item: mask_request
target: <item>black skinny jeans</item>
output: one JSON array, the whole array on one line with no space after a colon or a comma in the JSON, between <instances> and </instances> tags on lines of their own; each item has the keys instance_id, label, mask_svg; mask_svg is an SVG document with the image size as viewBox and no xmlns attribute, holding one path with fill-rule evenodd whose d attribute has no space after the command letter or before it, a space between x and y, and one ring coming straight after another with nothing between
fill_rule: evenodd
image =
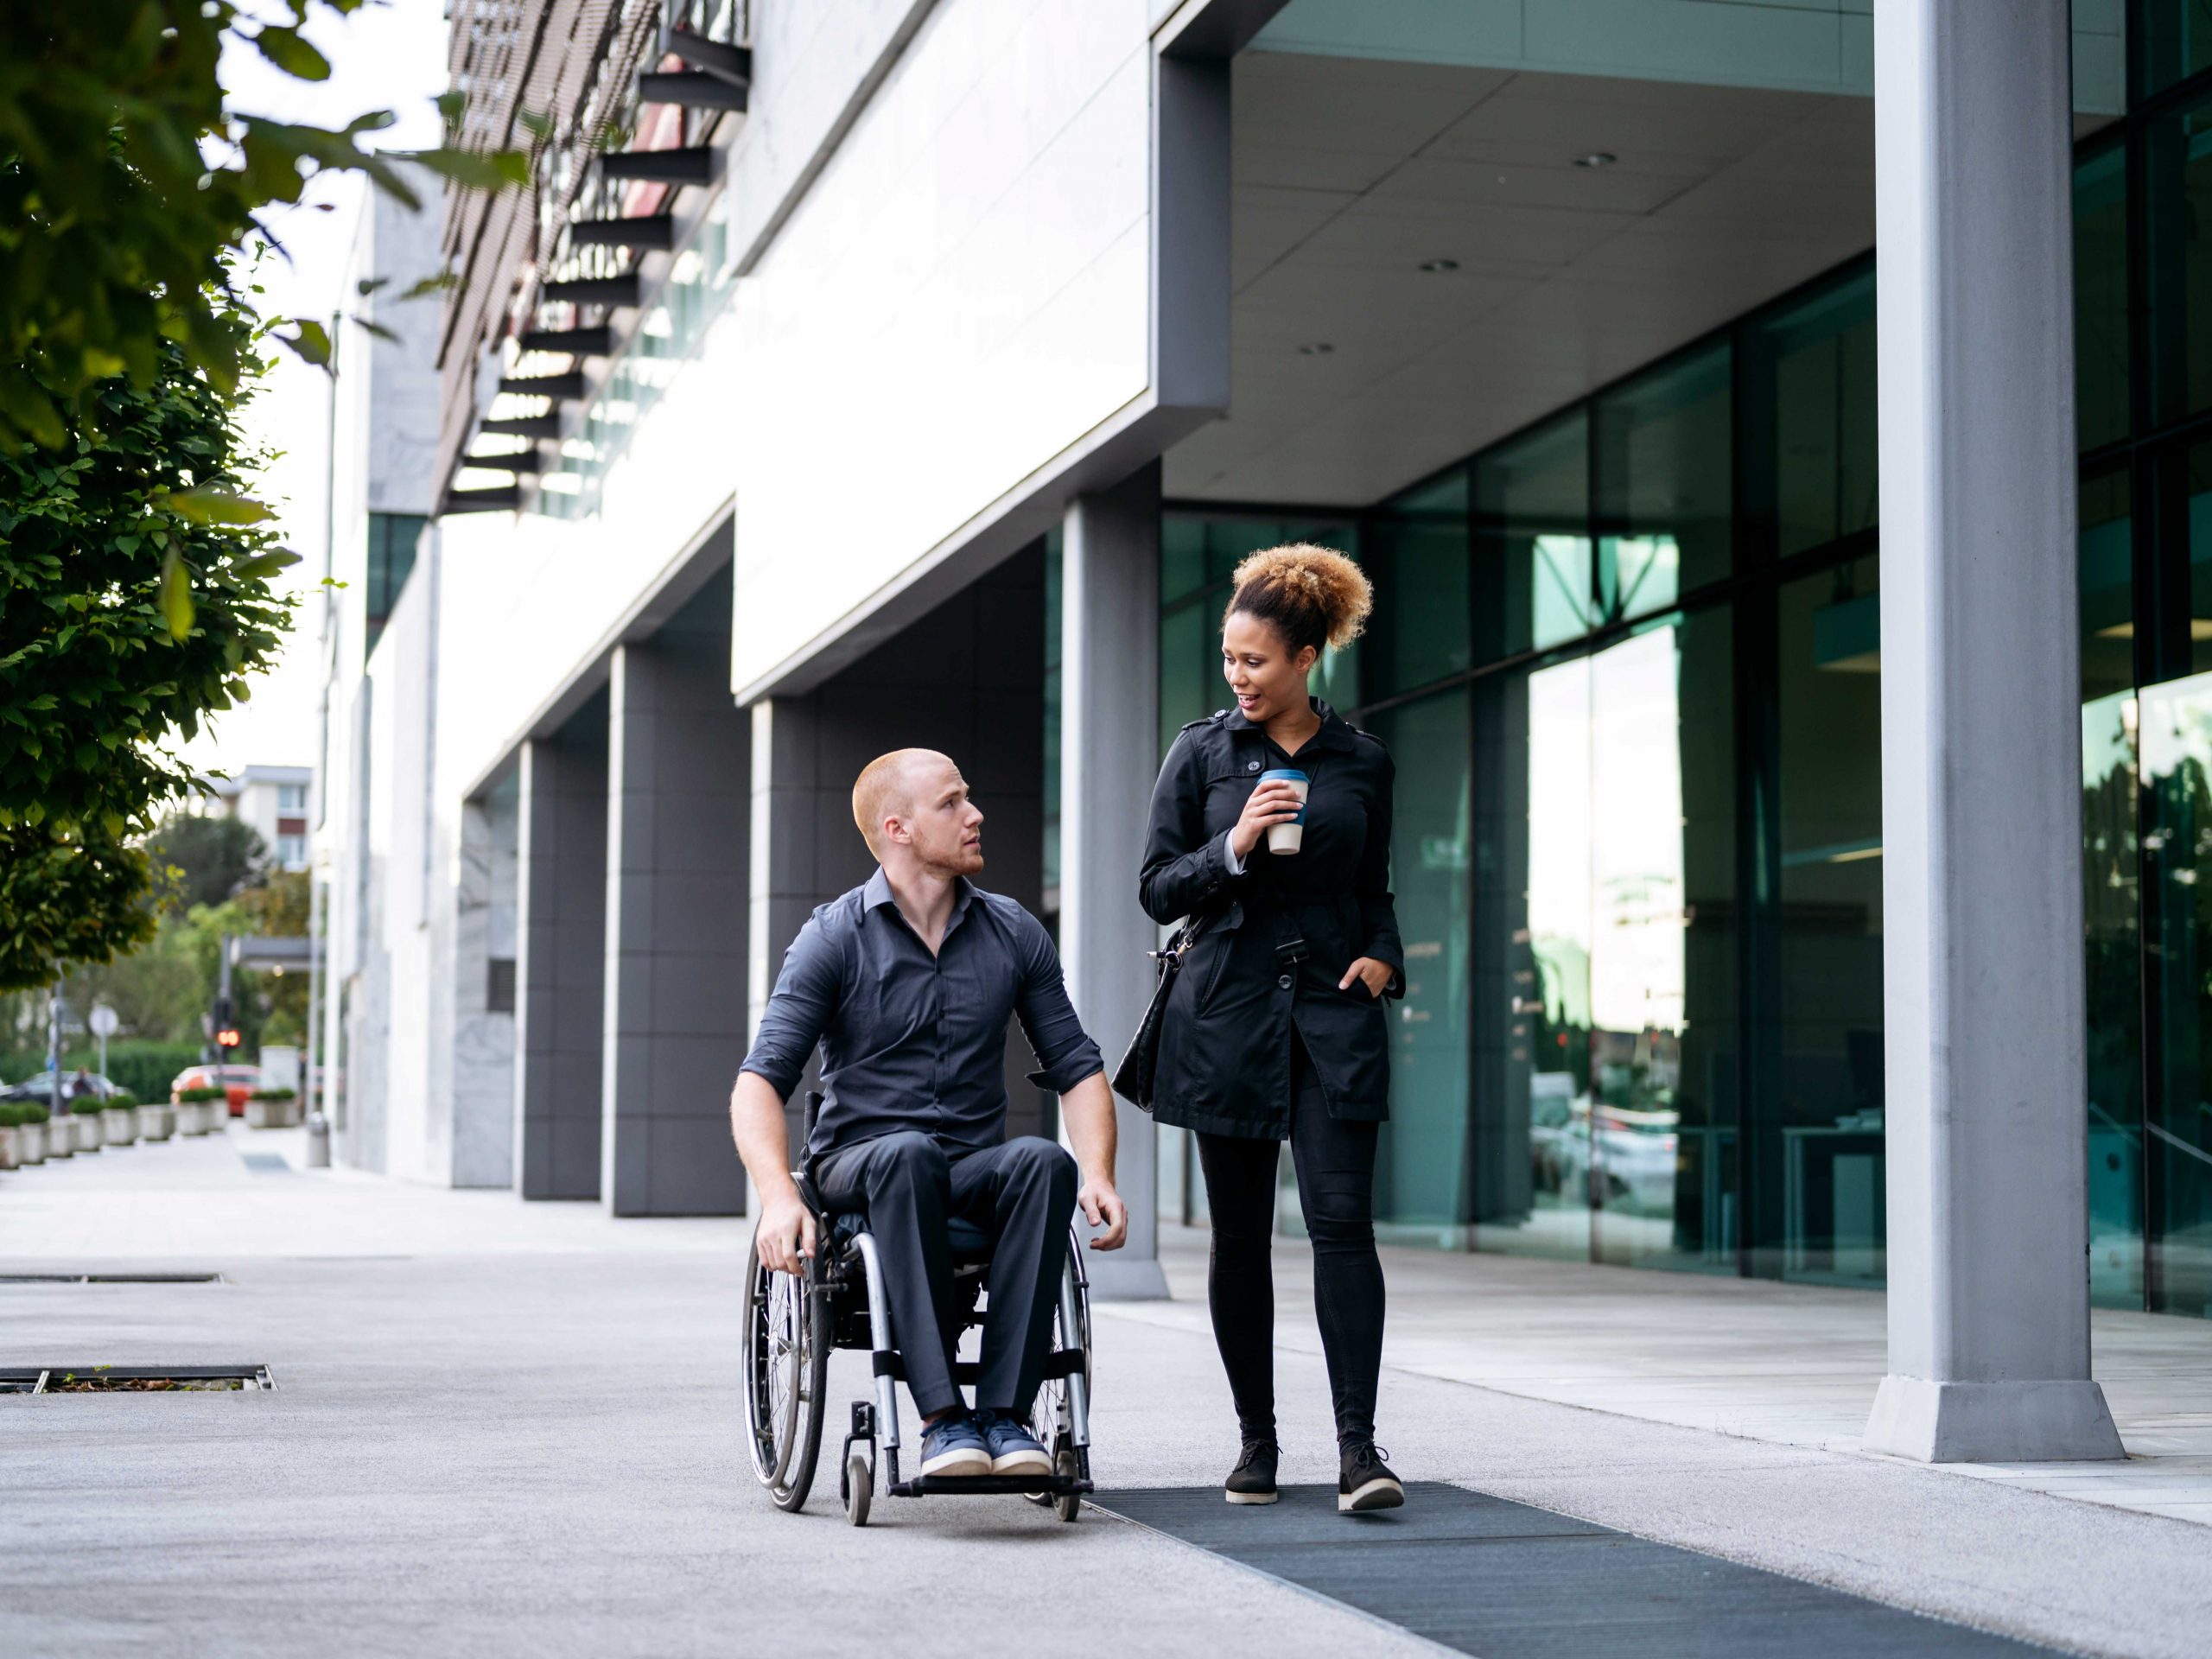
<instances>
[{"instance_id":1,"label":"black skinny jeans","mask_svg":"<svg viewBox=\"0 0 2212 1659\"><path fill-rule=\"evenodd\" d=\"M1379 1124L1332 1119L1300 1038L1293 1031L1291 1141L1303 1211L1314 1254L1315 1305L1331 1382L1338 1443L1343 1447L1373 1438L1385 1308L1385 1292L1372 1226L1372 1188ZM1245 1440L1274 1441L1271 1246L1279 1154L1276 1140L1199 1134L1196 1137L1211 1213L1209 1301L1212 1324Z\"/></svg>"}]
</instances>

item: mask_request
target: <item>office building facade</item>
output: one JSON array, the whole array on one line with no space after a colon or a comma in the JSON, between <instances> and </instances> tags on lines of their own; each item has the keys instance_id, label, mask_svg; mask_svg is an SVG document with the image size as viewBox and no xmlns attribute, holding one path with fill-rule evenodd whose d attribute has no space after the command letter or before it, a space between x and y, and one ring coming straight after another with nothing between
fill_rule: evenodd
<instances>
[{"instance_id":1,"label":"office building facade","mask_svg":"<svg viewBox=\"0 0 2212 1659\"><path fill-rule=\"evenodd\" d=\"M1916 1456L2092 1455L2118 1445L2087 1369L2088 1300L2200 1315L2212 1301L2196 865L2205 745L2194 505L2203 436L2197 110L2212 105L2212 36L2182 0L1956 9L1924 0L1566 0L1443 7L1348 0L856 0L837 5L543 3L455 10L454 66L470 137L538 151L533 190L448 201L442 245L457 279L436 341L435 582L413 678L436 751L416 785L440 947L423 963L424 1044L471 1053L437 1107L449 1143L511 1147L474 1179L639 1214L740 1211L723 1102L778 960L810 908L866 873L844 794L867 758L909 741L954 753L989 815L988 880L1052 917L1080 1010L1109 1047L1135 1026L1154 936L1133 899L1143 800L1173 730L1220 705L1214 632L1238 556L1293 537L1355 553L1379 593L1368 635L1319 671L1325 696L1392 746L1400 780L1393 868L1408 957L1377 1204L1389 1236L1412 1243L1890 1288L1891 1367L1871 1441ZM1122 1135L1138 1244L1102 1289L1156 1292L1154 1226L1205 1211L1186 1147L1130 1111ZM1014 1058L1008 1073L1023 1125L1052 1122Z\"/></svg>"}]
</instances>

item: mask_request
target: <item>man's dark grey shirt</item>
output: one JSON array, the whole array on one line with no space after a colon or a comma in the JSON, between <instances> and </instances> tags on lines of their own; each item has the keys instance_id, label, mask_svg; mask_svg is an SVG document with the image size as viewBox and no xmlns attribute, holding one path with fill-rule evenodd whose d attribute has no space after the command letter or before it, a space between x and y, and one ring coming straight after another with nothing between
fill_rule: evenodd
<instances>
[{"instance_id":1,"label":"man's dark grey shirt","mask_svg":"<svg viewBox=\"0 0 2212 1659\"><path fill-rule=\"evenodd\" d=\"M954 1154L1001 1143L1008 1106L1002 1075L1007 1017L1016 1015L1042 1066L1032 1080L1062 1093L1103 1068L1100 1050L1084 1031L1069 1000L1056 951L1042 925L1017 902L958 881L953 916L934 957L906 921L880 868L867 882L816 910L791 947L743 1069L763 1077L788 1101L817 1041L822 1045L823 1104L807 1151L813 1155L903 1129L925 1130Z\"/></svg>"}]
</instances>

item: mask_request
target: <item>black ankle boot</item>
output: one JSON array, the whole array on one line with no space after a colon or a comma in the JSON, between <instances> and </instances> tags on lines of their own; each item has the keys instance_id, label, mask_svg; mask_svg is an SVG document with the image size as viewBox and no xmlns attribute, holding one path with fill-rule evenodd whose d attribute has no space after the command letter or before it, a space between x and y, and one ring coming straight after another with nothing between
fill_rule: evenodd
<instances>
[{"instance_id":1,"label":"black ankle boot","mask_svg":"<svg viewBox=\"0 0 2212 1659\"><path fill-rule=\"evenodd\" d=\"M1249 1440L1244 1443L1239 1459L1225 1482L1224 1495L1228 1503L1244 1505L1262 1505L1275 1503L1279 1497L1276 1480L1280 1449L1274 1441Z\"/></svg>"},{"instance_id":2,"label":"black ankle boot","mask_svg":"<svg viewBox=\"0 0 2212 1659\"><path fill-rule=\"evenodd\" d=\"M1338 1510L1344 1513L1357 1513L1400 1506L1404 1503L1404 1486L1387 1465L1384 1453L1370 1441L1360 1441L1341 1449Z\"/></svg>"}]
</instances>

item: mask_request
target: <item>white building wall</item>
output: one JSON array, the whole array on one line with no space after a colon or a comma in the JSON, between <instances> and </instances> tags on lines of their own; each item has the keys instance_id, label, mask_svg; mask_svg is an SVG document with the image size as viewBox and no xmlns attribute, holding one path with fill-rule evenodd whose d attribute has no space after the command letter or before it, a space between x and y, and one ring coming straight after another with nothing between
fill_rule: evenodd
<instances>
[{"instance_id":1,"label":"white building wall","mask_svg":"<svg viewBox=\"0 0 2212 1659\"><path fill-rule=\"evenodd\" d=\"M741 376L732 469L737 498L734 686L747 686L830 633L1024 478L1143 394L1148 380L1150 57L1145 0L947 0L937 6L744 284L735 300Z\"/></svg>"}]
</instances>

